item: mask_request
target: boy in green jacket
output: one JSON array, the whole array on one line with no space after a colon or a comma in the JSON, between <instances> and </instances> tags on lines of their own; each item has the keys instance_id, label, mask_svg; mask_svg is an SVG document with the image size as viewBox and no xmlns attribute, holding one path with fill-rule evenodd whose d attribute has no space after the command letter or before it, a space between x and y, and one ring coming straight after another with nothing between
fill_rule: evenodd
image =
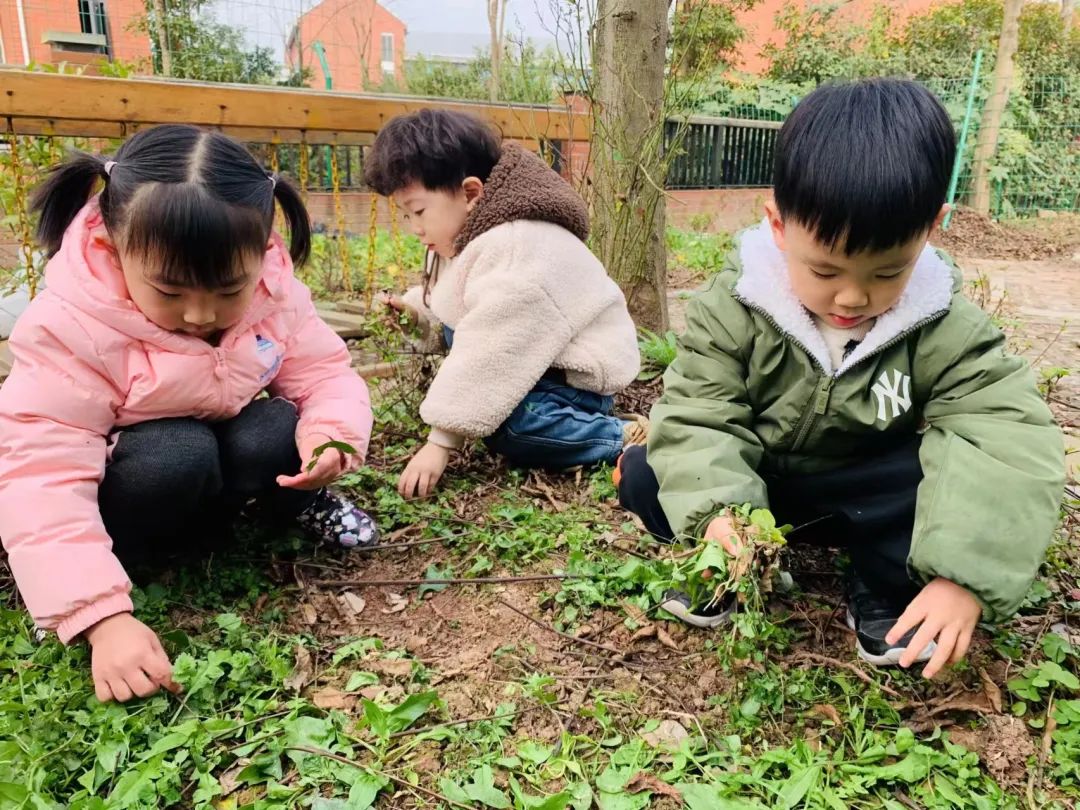
<instances>
[{"instance_id":1,"label":"boy in green jacket","mask_svg":"<svg viewBox=\"0 0 1080 810\"><path fill-rule=\"evenodd\" d=\"M691 304L676 358L664 376L665 392L652 411L648 447L628 449L619 462L619 499L659 539L687 537L718 541L733 553L739 542L726 508L743 503L771 508L780 521L796 525L788 540L845 546L852 558L848 616L862 658L878 665L923 663L926 678L964 657L979 619L995 620L1015 613L1038 570L1055 527L1064 480L1063 441L1026 362L1005 352L1004 337L984 312L961 296L961 276L948 258L926 244L947 211L945 196L956 149L953 127L940 102L918 83L878 79L821 87L801 101L778 135L773 200L761 225L744 232L734 252L706 291ZM670 593L663 607L696 626L715 626L727 618L725 605L693 605L681 594Z\"/></svg>"}]
</instances>

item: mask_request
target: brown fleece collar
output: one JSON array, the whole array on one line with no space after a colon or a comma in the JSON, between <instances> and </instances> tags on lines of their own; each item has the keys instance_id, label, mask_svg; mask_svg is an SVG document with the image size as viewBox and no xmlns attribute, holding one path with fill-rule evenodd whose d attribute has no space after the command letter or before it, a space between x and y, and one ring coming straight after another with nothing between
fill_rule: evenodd
<instances>
[{"instance_id":1,"label":"brown fleece collar","mask_svg":"<svg viewBox=\"0 0 1080 810\"><path fill-rule=\"evenodd\" d=\"M565 228L583 241L587 238L589 228L587 207L582 199L569 184L540 158L514 142L503 145L502 155L484 185L484 192L477 205L468 216L454 243L455 255L460 254L467 244L483 233L505 223L520 220L536 220L550 222Z\"/></svg>"}]
</instances>

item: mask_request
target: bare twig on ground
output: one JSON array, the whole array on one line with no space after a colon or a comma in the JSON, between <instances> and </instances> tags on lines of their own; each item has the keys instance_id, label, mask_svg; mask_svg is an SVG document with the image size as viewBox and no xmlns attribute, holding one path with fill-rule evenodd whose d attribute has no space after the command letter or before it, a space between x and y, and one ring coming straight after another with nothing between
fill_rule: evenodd
<instances>
[{"instance_id":1,"label":"bare twig on ground","mask_svg":"<svg viewBox=\"0 0 1080 810\"><path fill-rule=\"evenodd\" d=\"M844 662L834 658L806 651L800 651L790 659L795 662L815 663L820 665L843 669L853 674L860 680L869 685L875 685L887 694L901 700L901 695L891 688L874 680L863 670L853 663Z\"/></svg>"},{"instance_id":2,"label":"bare twig on ground","mask_svg":"<svg viewBox=\"0 0 1080 810\"><path fill-rule=\"evenodd\" d=\"M380 770L363 765L347 758L322 749L306 746L290 746L285 749L315 755L377 775L387 779L402 787L412 791L418 791L428 797L452 806L472 810L471 806L458 802L439 793L420 786L412 784L405 780Z\"/></svg>"},{"instance_id":3,"label":"bare twig on ground","mask_svg":"<svg viewBox=\"0 0 1080 810\"><path fill-rule=\"evenodd\" d=\"M552 626L530 616L502 599L496 599L497 602L539 627L549 632L559 636L573 643L603 650L614 655L620 661L624 656L623 652L607 645L602 644L573 636L557 629Z\"/></svg>"},{"instance_id":4,"label":"bare twig on ground","mask_svg":"<svg viewBox=\"0 0 1080 810\"><path fill-rule=\"evenodd\" d=\"M314 580L310 584L321 587L405 586L438 585L459 585L518 584L531 582L588 578L583 575L559 574L550 574L546 575L538 575L495 577L424 579L344 580Z\"/></svg>"}]
</instances>

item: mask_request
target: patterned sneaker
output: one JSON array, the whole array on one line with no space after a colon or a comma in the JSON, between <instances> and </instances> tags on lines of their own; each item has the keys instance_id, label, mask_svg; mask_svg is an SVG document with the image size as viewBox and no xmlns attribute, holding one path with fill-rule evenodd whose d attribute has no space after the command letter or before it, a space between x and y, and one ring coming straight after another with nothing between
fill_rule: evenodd
<instances>
[{"instance_id":1,"label":"patterned sneaker","mask_svg":"<svg viewBox=\"0 0 1080 810\"><path fill-rule=\"evenodd\" d=\"M379 531L373 519L365 512L357 507L344 497L326 488L318 491L314 502L296 518L300 526L324 542L349 547L368 547L376 545L379 541Z\"/></svg>"},{"instance_id":2,"label":"patterned sneaker","mask_svg":"<svg viewBox=\"0 0 1080 810\"><path fill-rule=\"evenodd\" d=\"M913 639L918 627L911 630L895 644L886 643L886 636L904 612L906 605L892 601L872 592L861 578L853 575L849 585L847 624L856 633L858 657L876 666L897 666L901 656ZM915 662L927 662L936 650L936 643L932 640L916 657Z\"/></svg>"}]
</instances>

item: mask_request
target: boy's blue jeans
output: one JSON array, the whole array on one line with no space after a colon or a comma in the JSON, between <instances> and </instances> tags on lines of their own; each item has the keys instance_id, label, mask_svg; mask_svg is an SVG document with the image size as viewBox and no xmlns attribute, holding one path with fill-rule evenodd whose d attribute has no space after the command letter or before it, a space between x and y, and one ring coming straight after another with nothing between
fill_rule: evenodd
<instances>
[{"instance_id":1,"label":"boy's blue jeans","mask_svg":"<svg viewBox=\"0 0 1080 810\"><path fill-rule=\"evenodd\" d=\"M489 449L503 456L514 465L531 468L560 469L603 462L613 463L622 450L624 422L612 414L614 398L575 388L561 381L562 372L552 371L541 378L494 433L483 440ZM453 330L444 326L444 339L449 348L453 342Z\"/></svg>"}]
</instances>

